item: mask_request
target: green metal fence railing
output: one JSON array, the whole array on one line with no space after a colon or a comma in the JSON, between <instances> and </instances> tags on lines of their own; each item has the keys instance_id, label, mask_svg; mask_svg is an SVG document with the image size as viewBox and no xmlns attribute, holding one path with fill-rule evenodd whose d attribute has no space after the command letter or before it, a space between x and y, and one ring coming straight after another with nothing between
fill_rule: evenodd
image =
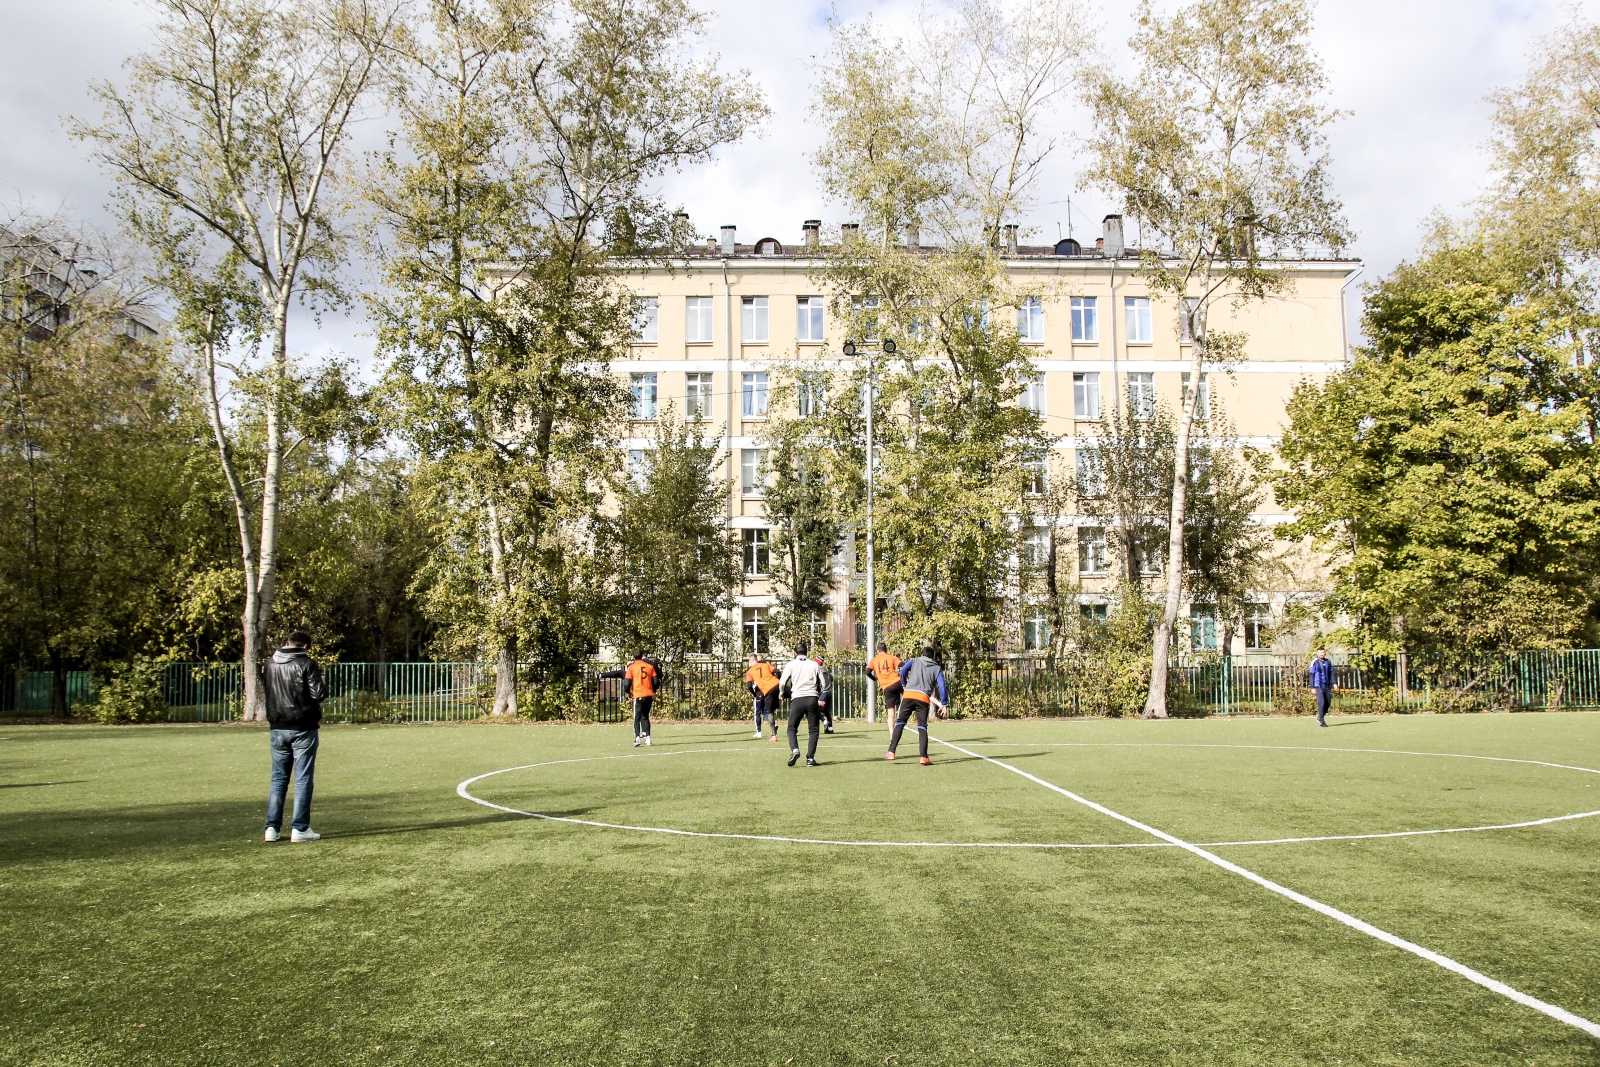
<instances>
[{"instance_id":1,"label":"green metal fence railing","mask_svg":"<svg viewBox=\"0 0 1600 1067\"><path fill-rule=\"evenodd\" d=\"M1335 657L1335 712L1580 709L1600 707L1600 649L1529 651L1458 661L1448 667L1419 658ZM330 723L429 722L474 719L488 712L494 694L494 670L487 664L455 663L332 663L322 666L329 690L323 720ZM1062 668L1034 656L950 663L952 706L961 714L1000 717L1050 717L1092 715L1106 703L1092 670ZM1307 660L1300 656L1185 657L1172 664L1171 701L1180 714L1304 714L1312 709ZM744 661L697 660L668 666L652 712L657 719L749 719L753 709L743 681ZM237 663L174 663L165 667L161 685L168 722L223 722L238 719L242 709L242 672ZM599 677L617 665L594 663L584 669L578 703L565 702L558 713L604 723L628 722L632 715L620 680ZM53 676L47 672L11 672L0 688L0 716L49 716ZM864 718L869 689L864 665L856 661L832 664L835 719ZM66 677L68 706L80 710L95 694L91 672L73 670ZM523 688L522 711L531 717L546 717L537 686Z\"/></svg>"}]
</instances>

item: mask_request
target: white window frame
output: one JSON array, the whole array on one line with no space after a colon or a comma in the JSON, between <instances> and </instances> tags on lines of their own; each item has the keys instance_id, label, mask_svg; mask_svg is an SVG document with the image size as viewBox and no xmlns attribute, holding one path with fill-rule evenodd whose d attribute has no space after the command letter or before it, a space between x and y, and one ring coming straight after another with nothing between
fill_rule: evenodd
<instances>
[{"instance_id":1,"label":"white window frame","mask_svg":"<svg viewBox=\"0 0 1600 1067\"><path fill-rule=\"evenodd\" d=\"M797 380L797 414L801 419L825 415L827 404L826 383L802 373Z\"/></svg>"},{"instance_id":2,"label":"white window frame","mask_svg":"<svg viewBox=\"0 0 1600 1067\"><path fill-rule=\"evenodd\" d=\"M685 376L685 419L704 420L712 417L714 404L714 380L712 372L688 372Z\"/></svg>"},{"instance_id":3,"label":"white window frame","mask_svg":"<svg viewBox=\"0 0 1600 1067\"><path fill-rule=\"evenodd\" d=\"M1247 651L1259 651L1271 648L1270 630L1272 626L1271 604L1258 602L1249 604L1244 618L1243 632L1244 646Z\"/></svg>"},{"instance_id":4,"label":"white window frame","mask_svg":"<svg viewBox=\"0 0 1600 1067\"><path fill-rule=\"evenodd\" d=\"M741 495L745 497L764 497L767 460L767 449L743 448L740 457L740 475Z\"/></svg>"},{"instance_id":5,"label":"white window frame","mask_svg":"<svg viewBox=\"0 0 1600 1067\"><path fill-rule=\"evenodd\" d=\"M796 320L797 342L803 344L819 344L825 342L825 302L822 296L797 297L797 315Z\"/></svg>"},{"instance_id":6,"label":"white window frame","mask_svg":"<svg viewBox=\"0 0 1600 1067\"><path fill-rule=\"evenodd\" d=\"M1107 534L1103 527L1079 527L1077 531L1078 559L1078 570L1080 575L1089 576L1105 576L1109 571L1109 562Z\"/></svg>"},{"instance_id":7,"label":"white window frame","mask_svg":"<svg viewBox=\"0 0 1600 1067\"><path fill-rule=\"evenodd\" d=\"M648 454L646 449L629 449L628 454L628 480L633 489L642 491L646 486L648 474Z\"/></svg>"},{"instance_id":8,"label":"white window frame","mask_svg":"<svg viewBox=\"0 0 1600 1067\"><path fill-rule=\"evenodd\" d=\"M742 531L741 538L743 549L743 572L746 577L763 577L770 574L770 545L768 529L760 528L747 528Z\"/></svg>"},{"instance_id":9,"label":"white window frame","mask_svg":"<svg viewBox=\"0 0 1600 1067\"><path fill-rule=\"evenodd\" d=\"M1124 298L1126 344L1153 344L1153 330L1151 300L1148 296L1140 297L1128 296Z\"/></svg>"},{"instance_id":10,"label":"white window frame","mask_svg":"<svg viewBox=\"0 0 1600 1067\"><path fill-rule=\"evenodd\" d=\"M745 419L764 419L768 417L770 402L770 384L768 372L763 371L742 372L741 379L741 416Z\"/></svg>"},{"instance_id":11,"label":"white window frame","mask_svg":"<svg viewBox=\"0 0 1600 1067\"><path fill-rule=\"evenodd\" d=\"M659 396L658 375L654 372L635 372L630 375L630 393L632 398L630 412L631 418L638 421L653 420L657 418Z\"/></svg>"},{"instance_id":12,"label":"white window frame","mask_svg":"<svg viewBox=\"0 0 1600 1067\"><path fill-rule=\"evenodd\" d=\"M1080 420L1099 420L1101 416L1100 377L1099 372L1073 372L1074 418Z\"/></svg>"},{"instance_id":13,"label":"white window frame","mask_svg":"<svg viewBox=\"0 0 1600 1067\"><path fill-rule=\"evenodd\" d=\"M1022 408L1042 417L1047 415L1047 387L1045 372L1037 372L1024 378L1024 385L1018 402Z\"/></svg>"},{"instance_id":14,"label":"white window frame","mask_svg":"<svg viewBox=\"0 0 1600 1067\"><path fill-rule=\"evenodd\" d=\"M690 296L685 298L685 344L710 344L714 342L714 302L711 296Z\"/></svg>"},{"instance_id":15,"label":"white window frame","mask_svg":"<svg viewBox=\"0 0 1600 1067\"><path fill-rule=\"evenodd\" d=\"M1108 605L1104 603L1080 602L1079 607L1080 618L1088 622L1103 625L1108 621Z\"/></svg>"},{"instance_id":16,"label":"white window frame","mask_svg":"<svg viewBox=\"0 0 1600 1067\"><path fill-rule=\"evenodd\" d=\"M1098 449L1081 446L1075 450L1075 471L1077 478L1077 485L1079 493L1087 497L1096 497L1105 492L1103 468L1098 464Z\"/></svg>"},{"instance_id":17,"label":"white window frame","mask_svg":"<svg viewBox=\"0 0 1600 1067\"><path fill-rule=\"evenodd\" d=\"M1019 553L1019 564L1024 567L1043 567L1048 565L1051 542L1049 527L1031 527L1025 530L1021 541Z\"/></svg>"},{"instance_id":18,"label":"white window frame","mask_svg":"<svg viewBox=\"0 0 1600 1067\"><path fill-rule=\"evenodd\" d=\"M1049 609L1042 607L1024 608L1022 623L1023 646L1025 651L1036 651L1049 648L1051 641L1049 618Z\"/></svg>"},{"instance_id":19,"label":"white window frame","mask_svg":"<svg viewBox=\"0 0 1600 1067\"><path fill-rule=\"evenodd\" d=\"M635 303L634 330L634 344L657 344L659 339L659 297L637 297Z\"/></svg>"},{"instance_id":20,"label":"white window frame","mask_svg":"<svg viewBox=\"0 0 1600 1067\"><path fill-rule=\"evenodd\" d=\"M741 296L741 342L745 344L766 344L770 342L769 298L765 296Z\"/></svg>"},{"instance_id":21,"label":"white window frame","mask_svg":"<svg viewBox=\"0 0 1600 1067\"><path fill-rule=\"evenodd\" d=\"M768 627L767 609L762 607L743 607L741 614L741 628L746 651L766 653L770 651Z\"/></svg>"},{"instance_id":22,"label":"white window frame","mask_svg":"<svg viewBox=\"0 0 1600 1067\"><path fill-rule=\"evenodd\" d=\"M1178 317L1179 321L1179 339L1181 344L1192 344L1193 339L1189 324L1189 318L1185 311L1191 311L1199 305L1199 298L1187 297L1180 301Z\"/></svg>"},{"instance_id":23,"label":"white window frame","mask_svg":"<svg viewBox=\"0 0 1600 1067\"><path fill-rule=\"evenodd\" d=\"M1072 336L1073 343L1098 343L1098 330L1097 297L1070 297Z\"/></svg>"},{"instance_id":24,"label":"white window frame","mask_svg":"<svg viewBox=\"0 0 1600 1067\"><path fill-rule=\"evenodd\" d=\"M1130 372L1127 376L1128 401L1130 417L1138 421L1147 421L1154 418L1156 408L1154 378L1153 372Z\"/></svg>"},{"instance_id":25,"label":"white window frame","mask_svg":"<svg viewBox=\"0 0 1600 1067\"><path fill-rule=\"evenodd\" d=\"M1017 327L1019 340L1023 343L1040 344L1044 343L1044 309L1042 299L1036 296L1030 296L1023 299L1017 309Z\"/></svg>"},{"instance_id":26,"label":"white window frame","mask_svg":"<svg viewBox=\"0 0 1600 1067\"><path fill-rule=\"evenodd\" d=\"M1020 464L1029 479L1024 495L1033 496L1043 496L1048 492L1049 480L1049 455L1047 451L1040 450L1024 456Z\"/></svg>"}]
</instances>

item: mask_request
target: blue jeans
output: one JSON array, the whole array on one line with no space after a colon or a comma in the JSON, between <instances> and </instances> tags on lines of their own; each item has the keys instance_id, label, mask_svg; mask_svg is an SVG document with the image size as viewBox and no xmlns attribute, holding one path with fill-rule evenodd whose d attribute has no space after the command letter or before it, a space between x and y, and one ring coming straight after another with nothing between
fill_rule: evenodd
<instances>
[{"instance_id":1,"label":"blue jeans","mask_svg":"<svg viewBox=\"0 0 1600 1067\"><path fill-rule=\"evenodd\" d=\"M318 730L270 729L271 769L266 827L281 830L283 810L292 769L295 782L292 829L304 831L309 828L314 776L314 766L319 741Z\"/></svg>"}]
</instances>

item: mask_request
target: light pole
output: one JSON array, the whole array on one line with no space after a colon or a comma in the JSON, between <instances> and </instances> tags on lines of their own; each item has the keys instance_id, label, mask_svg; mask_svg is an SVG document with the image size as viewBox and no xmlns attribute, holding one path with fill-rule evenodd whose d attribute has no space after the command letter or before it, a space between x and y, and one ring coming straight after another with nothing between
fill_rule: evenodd
<instances>
[{"instance_id":1,"label":"light pole","mask_svg":"<svg viewBox=\"0 0 1600 1067\"><path fill-rule=\"evenodd\" d=\"M867 383L865 393L866 423L866 454L865 471L866 503L866 553L865 582L866 616L865 639L867 660L871 660L875 652L876 618L874 530L874 440L875 366L871 349L867 346ZM868 686L867 721L870 725L876 721L877 694L876 676L868 670ZM848 339L843 346L843 352L849 358L857 354L857 345ZM882 350L887 356L896 353L896 343L887 339L882 342Z\"/></svg>"}]
</instances>

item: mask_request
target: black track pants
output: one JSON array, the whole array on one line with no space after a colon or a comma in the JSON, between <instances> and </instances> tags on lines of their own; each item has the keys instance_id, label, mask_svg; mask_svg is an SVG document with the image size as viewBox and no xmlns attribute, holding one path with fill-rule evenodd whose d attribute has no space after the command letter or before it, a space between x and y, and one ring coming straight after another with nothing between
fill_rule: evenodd
<instances>
[{"instance_id":1,"label":"black track pants","mask_svg":"<svg viewBox=\"0 0 1600 1067\"><path fill-rule=\"evenodd\" d=\"M788 739L791 752L799 750L798 727L802 718L807 719L809 731L807 754L807 760L814 759L821 729L820 722L820 714L816 697L799 697L791 700L788 718Z\"/></svg>"},{"instance_id":2,"label":"black track pants","mask_svg":"<svg viewBox=\"0 0 1600 1067\"><path fill-rule=\"evenodd\" d=\"M928 757L928 733L927 726L929 711L929 702L912 699L901 699L899 706L899 713L893 729L889 745L889 751L894 753L899 743L904 729L913 713L917 720L919 748L919 756Z\"/></svg>"},{"instance_id":3,"label":"black track pants","mask_svg":"<svg viewBox=\"0 0 1600 1067\"><path fill-rule=\"evenodd\" d=\"M649 715L653 702L653 696L647 696L633 699L633 727L636 738L651 735L651 723Z\"/></svg>"}]
</instances>

